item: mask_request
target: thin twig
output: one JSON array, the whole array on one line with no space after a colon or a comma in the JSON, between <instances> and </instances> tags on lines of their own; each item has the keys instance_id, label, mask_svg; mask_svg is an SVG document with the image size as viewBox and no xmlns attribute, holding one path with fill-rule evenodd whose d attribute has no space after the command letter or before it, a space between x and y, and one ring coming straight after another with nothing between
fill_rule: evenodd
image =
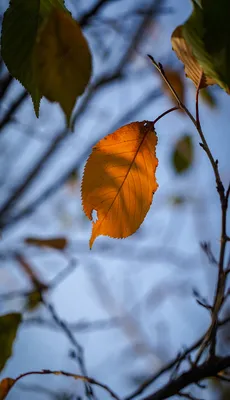
<instances>
[{"instance_id":1,"label":"thin twig","mask_svg":"<svg viewBox=\"0 0 230 400\"><path fill-rule=\"evenodd\" d=\"M220 247L218 266L219 270L214 300L212 308L212 320L203 342L196 357L196 363L198 363L205 349L212 339L215 341L217 319L223 304L226 284L226 275L224 269L224 262L227 239L226 227L227 221L227 215L228 201L230 189L228 189L226 193L219 173L218 162L213 156L206 140L200 124L198 94L199 96L199 83L196 96L196 119L194 117L180 99L175 90L170 83L161 64L156 62L153 57L149 55L149 57L155 67L161 75L165 82L176 99L180 108L186 113L194 125L200 137L201 141L200 145L203 148L207 155L213 170L216 182L217 190L219 196L222 213ZM215 346L212 345L212 354ZM202 81L202 75L199 80Z\"/></svg>"},{"instance_id":2,"label":"thin twig","mask_svg":"<svg viewBox=\"0 0 230 400\"><path fill-rule=\"evenodd\" d=\"M183 373L175 380L170 382L165 385L160 389L146 397L141 400L163 400L168 399L173 396L177 394L182 390L190 385L201 381L207 378L212 377L218 377L218 374L223 370L229 368L230 364L230 355L225 357L221 357L213 359L209 359L200 365L194 365L194 367Z\"/></svg>"},{"instance_id":3,"label":"thin twig","mask_svg":"<svg viewBox=\"0 0 230 400\"><path fill-rule=\"evenodd\" d=\"M200 244L202 249L208 258L209 262L212 264L216 266L218 266L218 262L215 257L213 253L212 252L211 248L210 243L203 242Z\"/></svg>"},{"instance_id":4,"label":"thin twig","mask_svg":"<svg viewBox=\"0 0 230 400\"><path fill-rule=\"evenodd\" d=\"M66 324L58 315L53 305L49 304L45 299L44 294L44 290L48 288L48 286L44 284L37 275L34 270L24 256L20 253L16 253L15 257L23 271L24 271L29 278L40 295L40 300L42 304L43 304L50 314L55 323L60 327L72 344L77 351L76 359L78 362L80 368L81 374L85 376L88 375L84 361L83 350L82 346L78 342L72 332ZM85 383L85 388L86 396L93 399L94 397L93 389L91 387L86 381Z\"/></svg>"},{"instance_id":5,"label":"thin twig","mask_svg":"<svg viewBox=\"0 0 230 400\"><path fill-rule=\"evenodd\" d=\"M190 400L201 400L203 399L198 399L198 398L190 394L190 393L181 392L177 394L179 395L177 396Z\"/></svg>"},{"instance_id":6,"label":"thin twig","mask_svg":"<svg viewBox=\"0 0 230 400\"><path fill-rule=\"evenodd\" d=\"M69 328L72 332L76 332L80 333L87 332L87 333L105 330L117 328L121 322L119 317L115 317L107 320L106 319L91 321L80 321L69 323L67 324ZM55 323L51 320L46 319L39 317L29 317L31 318L23 319L22 329L24 325L26 328L29 327L39 326L43 328L47 328L53 330L57 330L61 328Z\"/></svg>"},{"instance_id":7,"label":"thin twig","mask_svg":"<svg viewBox=\"0 0 230 400\"><path fill-rule=\"evenodd\" d=\"M64 371L43 370L39 371L32 371L24 373L20 375L14 380L14 384L11 387L11 388L19 381L24 378L28 376L35 375L53 375L71 377L75 379L76 380L80 380L87 383L98 386L102 388L110 394L112 398L116 400L120 400L119 398L107 385L103 384L96 380L87 376L81 375L76 374Z\"/></svg>"},{"instance_id":8,"label":"thin twig","mask_svg":"<svg viewBox=\"0 0 230 400\"><path fill-rule=\"evenodd\" d=\"M183 351L179 358L178 356L162 367L159 371L154 374L143 383L133 392L130 395L126 396L124 400L131 400L136 397L143 393L145 389L146 389L164 374L168 372L174 367L177 365L179 360L184 361L182 360L186 360L189 355L200 346L203 341L205 337L205 335L204 334L201 338L194 343L188 348ZM230 317L228 317L219 322L218 325L219 329L220 328L224 327L226 324L230 323ZM191 368L193 368L195 364L191 363Z\"/></svg>"},{"instance_id":9,"label":"thin twig","mask_svg":"<svg viewBox=\"0 0 230 400\"><path fill-rule=\"evenodd\" d=\"M153 121L153 125L154 125L161 119L168 114L179 109L179 107L174 107L172 108L171 108L167 110L160 115Z\"/></svg>"},{"instance_id":10,"label":"thin twig","mask_svg":"<svg viewBox=\"0 0 230 400\"><path fill-rule=\"evenodd\" d=\"M198 86L196 92L196 119L197 125L200 129L201 128L199 112L199 94L202 80L203 76L203 72L201 69L200 79L198 83Z\"/></svg>"},{"instance_id":11,"label":"thin twig","mask_svg":"<svg viewBox=\"0 0 230 400\"><path fill-rule=\"evenodd\" d=\"M71 331L67 325L58 315L54 307L54 306L47 302L46 301L42 295L41 294L41 299L43 304L47 310L48 310L51 315L53 319L66 335L74 347L77 351L76 358L78 362L82 375L86 376L87 374L86 365L85 367L83 349L81 345L80 345ZM85 386L86 396L94 399L94 395L92 387L85 381Z\"/></svg>"}]
</instances>

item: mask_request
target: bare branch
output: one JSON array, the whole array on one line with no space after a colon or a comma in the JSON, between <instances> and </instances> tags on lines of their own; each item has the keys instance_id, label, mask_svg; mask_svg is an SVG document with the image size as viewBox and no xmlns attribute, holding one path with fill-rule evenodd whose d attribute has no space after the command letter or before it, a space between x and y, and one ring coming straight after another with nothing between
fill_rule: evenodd
<instances>
[{"instance_id":1,"label":"bare branch","mask_svg":"<svg viewBox=\"0 0 230 400\"><path fill-rule=\"evenodd\" d=\"M226 369L230 366L230 355L225 357L217 357L213 359L209 359L209 360L200 365L197 365L182 374L176 379L170 382L154 393L142 399L143 400L164 400L169 398L177 394L186 387L190 385L201 381L206 378L213 377L218 377L219 372Z\"/></svg>"},{"instance_id":2,"label":"bare branch","mask_svg":"<svg viewBox=\"0 0 230 400\"><path fill-rule=\"evenodd\" d=\"M178 105L188 116L194 125L201 139L201 146L206 153L211 165L215 177L217 190L219 197L222 212L221 225L220 250L218 264L218 281L216 287L215 295L212 308L212 318L211 323L208 329L203 342L196 357L196 363L198 363L206 347L212 342L211 351L211 356L215 352L216 330L218 315L222 307L224 301L226 282L226 274L224 270L224 263L226 250L227 238L226 228L227 222L227 213L229 193L230 189L227 190L225 195L225 190L220 176L218 163L213 156L203 133L199 117L199 104L198 102L199 86L196 95L196 117L195 119L187 108L182 102L166 76L162 65L157 63L151 55L149 57L154 66L158 71L174 96L178 103Z\"/></svg>"},{"instance_id":3,"label":"bare branch","mask_svg":"<svg viewBox=\"0 0 230 400\"><path fill-rule=\"evenodd\" d=\"M9 108L5 114L0 122L0 131L9 123L15 111L19 109L19 108L27 98L28 97L28 93L25 91L23 91L18 97L15 101L12 102Z\"/></svg>"},{"instance_id":4,"label":"bare branch","mask_svg":"<svg viewBox=\"0 0 230 400\"><path fill-rule=\"evenodd\" d=\"M75 379L76 380L80 380L86 383L98 386L108 392L111 396L113 398L116 400L120 400L118 396L106 385L105 385L94 379L87 376L80 375L64 371L43 370L41 371L33 371L22 374L15 379L14 383L11 387L11 388L19 381L24 378L28 376L35 375L51 375L62 376L71 377Z\"/></svg>"},{"instance_id":5,"label":"bare branch","mask_svg":"<svg viewBox=\"0 0 230 400\"><path fill-rule=\"evenodd\" d=\"M196 397L190 394L190 393L181 392L177 394L179 395L177 396L184 398L184 399L193 400L203 400L199 398L199 399Z\"/></svg>"},{"instance_id":6,"label":"bare branch","mask_svg":"<svg viewBox=\"0 0 230 400\"><path fill-rule=\"evenodd\" d=\"M0 101L2 101L2 100L10 86L13 80L13 77L9 74L7 74L4 78L0 79Z\"/></svg>"},{"instance_id":7,"label":"bare branch","mask_svg":"<svg viewBox=\"0 0 230 400\"><path fill-rule=\"evenodd\" d=\"M110 0L98 0L93 6L92 8L82 15L79 19L79 24L83 27L87 25L92 17L95 17L98 13L105 5L109 4ZM120 0L115 0L118 1Z\"/></svg>"},{"instance_id":8,"label":"bare branch","mask_svg":"<svg viewBox=\"0 0 230 400\"><path fill-rule=\"evenodd\" d=\"M45 307L49 312L56 324L60 327L76 350L77 350L76 358L79 364L80 369L82 374L85 376L87 375L87 372L84 360L84 353L83 348L75 338L72 332L66 324L58 315L53 305L47 303L43 295L42 298L42 302ZM86 396L93 399L94 397L94 393L92 387L87 383L93 383L88 381L90 380L85 380L85 388Z\"/></svg>"},{"instance_id":9,"label":"bare branch","mask_svg":"<svg viewBox=\"0 0 230 400\"><path fill-rule=\"evenodd\" d=\"M80 333L87 332L87 333L111 329L117 328L120 322L121 322L119 317L115 317L107 320L85 321L81 321L69 323L66 320L65 323L69 328L71 332ZM36 325L45 328L56 330L60 329L60 326L59 326L51 320L40 318L42 317L31 317L24 320L23 319L23 324L22 326L28 327L32 327Z\"/></svg>"}]
</instances>

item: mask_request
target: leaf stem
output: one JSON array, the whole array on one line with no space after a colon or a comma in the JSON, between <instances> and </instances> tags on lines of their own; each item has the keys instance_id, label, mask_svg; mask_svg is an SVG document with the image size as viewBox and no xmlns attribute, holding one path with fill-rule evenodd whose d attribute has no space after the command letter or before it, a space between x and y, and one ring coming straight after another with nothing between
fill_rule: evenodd
<instances>
[{"instance_id":1,"label":"leaf stem","mask_svg":"<svg viewBox=\"0 0 230 400\"><path fill-rule=\"evenodd\" d=\"M201 71L200 77L198 85L196 92L196 118L197 126L200 128L201 127L199 113L199 94L202 80L203 76L203 71Z\"/></svg>"},{"instance_id":2,"label":"leaf stem","mask_svg":"<svg viewBox=\"0 0 230 400\"><path fill-rule=\"evenodd\" d=\"M161 114L153 121L153 125L154 125L161 119L166 115L170 113L179 109L179 107L175 107L171 108L167 110Z\"/></svg>"}]
</instances>

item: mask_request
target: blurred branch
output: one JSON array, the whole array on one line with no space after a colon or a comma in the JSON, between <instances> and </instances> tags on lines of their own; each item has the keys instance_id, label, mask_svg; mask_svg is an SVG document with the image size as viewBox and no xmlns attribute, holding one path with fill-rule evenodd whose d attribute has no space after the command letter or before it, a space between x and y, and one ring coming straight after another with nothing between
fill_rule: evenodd
<instances>
[{"instance_id":1,"label":"blurred branch","mask_svg":"<svg viewBox=\"0 0 230 400\"><path fill-rule=\"evenodd\" d=\"M93 6L91 9L84 13L84 15L80 16L79 20L79 24L83 27L84 27L89 23L91 18L96 16L101 9L106 5L110 3L110 0L98 0ZM121 0L116 0L116 2L120 1ZM114 1L113 2L114 4Z\"/></svg>"},{"instance_id":2,"label":"blurred branch","mask_svg":"<svg viewBox=\"0 0 230 400\"><path fill-rule=\"evenodd\" d=\"M45 307L50 314L53 320L59 327L64 333L74 347L77 351L76 358L80 368L82 375L87 375L87 372L84 360L84 354L82 346L78 342L70 329L67 325L58 315L54 306L50 304L45 300L44 293L49 287L43 283L37 275L34 270L22 254L16 253L15 257L18 262L20 266L29 278L36 289L40 294L40 301ZM94 395L93 390L89 384L85 381L85 387L86 397L94 399ZM66 276L66 274L60 276L63 279L55 279L54 282L56 282L56 287ZM70 270L72 273L73 266L71 262L70 266Z\"/></svg>"},{"instance_id":3,"label":"blurred branch","mask_svg":"<svg viewBox=\"0 0 230 400\"><path fill-rule=\"evenodd\" d=\"M154 374L149 378L133 392L130 395L126 396L124 400L131 400L136 397L143 393L144 390L146 389L164 374L168 372L174 367L178 364L178 362L186 361L187 357L200 346L204 339L205 335L205 333L201 338L194 342L191 346L184 350L181 354L165 365L157 372ZM223 321L219 321L218 326L221 328L230 323L230 317L226 317L228 318L221 320Z\"/></svg>"},{"instance_id":4,"label":"blurred branch","mask_svg":"<svg viewBox=\"0 0 230 400\"><path fill-rule=\"evenodd\" d=\"M120 318L119 317L115 317L107 320L86 321L82 321L74 322L70 323L66 322L65 323L72 332L82 333L84 332L91 333L89 332L95 333L93 332L104 330L118 328L119 322L120 322ZM35 326L35 325L54 330L56 330L60 328L56 323L52 322L52 320L47 320L40 317L31 317L23 320L23 325L25 325L25 327L31 327Z\"/></svg>"},{"instance_id":5,"label":"blurred branch","mask_svg":"<svg viewBox=\"0 0 230 400\"><path fill-rule=\"evenodd\" d=\"M13 77L9 74L8 73L5 77L0 79L0 100L1 102L3 98L13 80Z\"/></svg>"},{"instance_id":6,"label":"blurred branch","mask_svg":"<svg viewBox=\"0 0 230 400\"><path fill-rule=\"evenodd\" d=\"M53 375L71 377L75 379L76 380L80 380L86 383L98 386L108 392L111 396L113 398L116 400L120 400L118 396L106 385L105 385L94 379L87 376L84 376L64 371L55 371L44 369L45 370L37 371L32 371L24 373L19 376L14 380L14 384L10 387L12 387L19 381L24 378L28 376L35 375Z\"/></svg>"},{"instance_id":7,"label":"blurred branch","mask_svg":"<svg viewBox=\"0 0 230 400\"><path fill-rule=\"evenodd\" d=\"M218 316L224 302L227 276L225 268L225 257L227 241L227 215L229 195L230 190L229 188L225 191L220 175L218 161L214 159L214 158L207 142L200 123L199 112L199 90L203 75L203 71L201 74L199 83L196 94L196 117L194 117L180 99L177 93L169 81L161 64L156 62L152 56L148 56L161 76L178 103L178 107L188 116L196 129L201 141L200 145L205 152L210 163L215 178L217 193L218 194L221 208L221 228L220 247L218 265L218 280L216 286L215 294L211 311L211 323L207 331L203 342L196 356L196 364L199 362L202 355L207 346L210 346L210 357L215 356L216 338Z\"/></svg>"},{"instance_id":8,"label":"blurred branch","mask_svg":"<svg viewBox=\"0 0 230 400\"><path fill-rule=\"evenodd\" d=\"M112 294L112 290L104 275L102 273L95 261L92 263L94 264L92 269L88 270L90 273L91 282L94 288L98 298L102 305L105 310L109 313L113 315L119 315L120 324L119 327L124 333L130 341L133 349L135 353L149 357L152 361L151 365L153 364L159 363L160 360L153 348L145 332L138 323L135 312L131 312L124 306L126 305L122 303Z\"/></svg>"},{"instance_id":9,"label":"blurred branch","mask_svg":"<svg viewBox=\"0 0 230 400\"><path fill-rule=\"evenodd\" d=\"M211 247L210 243L203 242L202 244L201 242L201 247L204 252L206 255L210 263L211 264L217 266L218 266L218 263L211 249Z\"/></svg>"},{"instance_id":10,"label":"blurred branch","mask_svg":"<svg viewBox=\"0 0 230 400\"><path fill-rule=\"evenodd\" d=\"M173 396L178 394L181 390L194 383L196 383L210 377L218 377L218 373L226 369L230 366L230 355L224 357L216 357L212 359L211 358L199 365L195 365L190 369L182 374L177 378L164 386L152 394L146 397L142 398L142 400L165 400Z\"/></svg>"},{"instance_id":11,"label":"blurred branch","mask_svg":"<svg viewBox=\"0 0 230 400\"><path fill-rule=\"evenodd\" d=\"M202 400L204 400L200 398L198 399L198 398L194 396L189 393L181 392L179 392L178 395L179 397L190 400Z\"/></svg>"},{"instance_id":12,"label":"blurred branch","mask_svg":"<svg viewBox=\"0 0 230 400\"><path fill-rule=\"evenodd\" d=\"M23 92L19 95L17 99L12 102L9 108L3 117L0 121L0 134L2 129L6 127L9 122L10 122L13 115L19 108L27 98L29 96L27 92L23 90Z\"/></svg>"},{"instance_id":13,"label":"blurred branch","mask_svg":"<svg viewBox=\"0 0 230 400\"><path fill-rule=\"evenodd\" d=\"M33 293L34 289L38 290L49 290L49 291L54 289L61 283L74 271L77 266L77 260L71 260L69 264L52 279L49 283L45 283L41 282L40 278L36 275L34 270L32 271L31 267L25 259L20 253L14 252L13 251L12 256L20 265L20 266L29 278L33 286L32 292L31 290L24 291L22 290L17 290L10 292L4 293L0 293L0 300L3 301L11 300L18 297L23 297L27 298L31 294Z\"/></svg>"},{"instance_id":14,"label":"blurred branch","mask_svg":"<svg viewBox=\"0 0 230 400\"><path fill-rule=\"evenodd\" d=\"M46 309L48 310L54 321L66 335L70 342L74 347L77 351L76 358L78 362L80 369L81 373L85 376L87 375L87 372L84 360L84 353L83 348L78 342L70 329L67 325L58 315L54 307L54 306L47 302L46 301L42 295L42 302ZM89 381L85 379L85 389L86 397L94 399L94 393L92 388Z\"/></svg>"}]
</instances>

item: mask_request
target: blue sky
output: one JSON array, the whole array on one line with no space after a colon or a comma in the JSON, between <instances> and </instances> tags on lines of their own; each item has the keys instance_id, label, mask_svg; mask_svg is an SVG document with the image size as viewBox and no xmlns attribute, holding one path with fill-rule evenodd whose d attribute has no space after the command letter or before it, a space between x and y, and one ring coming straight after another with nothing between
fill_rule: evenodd
<instances>
[{"instance_id":1,"label":"blue sky","mask_svg":"<svg viewBox=\"0 0 230 400\"><path fill-rule=\"evenodd\" d=\"M119 315L125 316L125 323L115 329L77 334L77 338L84 348L89 375L108 384L121 395L135 388L130 375L146 375L160 367L168 359L175 356L181 346L190 344L207 326L209 319L205 311L198 307L192 294L192 288L199 288L204 295L211 298L217 273L208 263L200 248L199 241L211 241L214 253L218 251L219 242L220 210L212 171L206 156L199 145L199 139L190 121L176 111L159 122L156 128L159 140L157 151L159 162L157 173L159 188L154 197L151 208L140 230L127 240L115 240L101 237L96 240L93 250L89 251L90 224L84 217L81 207L79 183L72 193L67 185L62 187L27 219L5 232L0 250L23 249L43 279L49 281L72 260L76 260L76 269L59 287L48 295L48 300L54 304L59 315L68 322L93 321ZM76 122L75 131L61 147L18 206L23 208L44 190L56 176L60 175L76 160L80 160L90 146L100 138L111 132L125 111L140 101L144 94L159 88L160 80L155 71L150 69L146 54L150 53L159 61L175 66L180 65L171 49L170 36L175 27L186 19L190 12L190 1L180 2L171 0L166 3L173 8L173 13L163 16L150 28L137 52L133 56L130 77L126 82L101 91L92 102L87 112ZM27 101L17 115L18 124L10 124L4 133L4 143L9 155L6 183L2 190L2 196L7 194L11 186L17 182L53 139L58 129L63 123L63 117L56 104L41 103L41 119L37 121L33 113L31 101ZM1 376L15 376L27 370L37 370L47 368L77 371L75 362L67 356L71 345L62 333L25 325L21 327L14 349L14 357L8 363ZM218 108L212 109L202 103L200 110L202 126L215 158L219 159L220 171L225 184L229 183L230 173L229 148L229 97L217 88L213 88L218 100ZM194 142L195 160L193 168L182 176L176 176L171 164L171 153L176 141L185 133L191 134ZM65 254L23 248L23 237L43 234L58 236L65 235L69 241L69 246ZM2 284L1 293L21 287L26 287L25 279L18 271L15 263L7 259L0 271ZM172 105L164 95L131 116L133 120L152 120ZM60 386L73 390L82 390L81 384L57 377L49 378L39 378L39 384L55 389ZM93 54L96 74L100 73L104 66L97 51L95 31L86 28L86 34ZM190 81L186 81L186 104L194 113L195 91ZM118 39L122 50L125 38L113 32L107 38L111 62L118 56L111 51L112 42ZM17 299L1 306L1 311L21 309L23 302ZM6 110L11 100L21 90L19 84L15 83L4 104ZM15 389L9 399L31 399L31 394ZM186 203L176 207L170 203L171 197L186 195ZM39 316L49 317L41 306L34 314L28 313L27 318ZM124 11L121 1L119 6L114 5L114 12ZM39 394L33 394L33 400L44 398ZM80 162L79 171L81 176L84 163ZM139 79L135 77L142 70L144 75ZM101 391L100 400L108 397Z\"/></svg>"}]
</instances>

